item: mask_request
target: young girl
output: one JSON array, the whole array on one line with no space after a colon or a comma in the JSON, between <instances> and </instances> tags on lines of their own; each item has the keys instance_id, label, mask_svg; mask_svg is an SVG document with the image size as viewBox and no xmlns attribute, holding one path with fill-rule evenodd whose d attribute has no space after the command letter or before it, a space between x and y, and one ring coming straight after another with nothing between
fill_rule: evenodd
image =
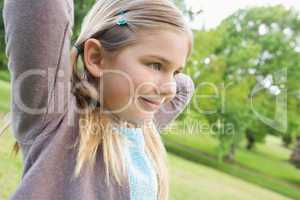
<instances>
[{"instance_id":1,"label":"young girl","mask_svg":"<svg viewBox=\"0 0 300 200\"><path fill-rule=\"evenodd\" d=\"M6 37L6 51L9 61L8 66L11 73L12 87L12 131L22 152L24 165L22 180L15 193L11 196L11 200L100 200L108 199L119 200L168 199L169 186L166 153L159 134L161 130L179 115L190 101L194 88L192 80L186 75L180 73L191 52L193 44L193 35L178 8L170 0L98 0L84 19L79 37L70 52L70 47L74 17L72 0L5 0L3 13Z\"/></svg>"}]
</instances>

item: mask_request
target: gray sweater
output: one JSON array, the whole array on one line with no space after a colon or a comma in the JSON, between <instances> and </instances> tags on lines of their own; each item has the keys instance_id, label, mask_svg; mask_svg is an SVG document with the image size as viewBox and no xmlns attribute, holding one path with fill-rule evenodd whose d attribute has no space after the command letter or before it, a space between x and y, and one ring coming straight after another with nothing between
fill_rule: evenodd
<instances>
[{"instance_id":1,"label":"gray sweater","mask_svg":"<svg viewBox=\"0 0 300 200\"><path fill-rule=\"evenodd\" d=\"M71 66L70 61L70 54L72 30L74 23L74 9L73 0L4 0L3 16L5 28L6 54L8 58L8 66L11 76L12 99L11 104L12 130L15 138L21 147L24 168L21 182L10 199L15 200L96 200L106 199L121 200L130 200L128 182L121 188L113 180L109 187L104 182L104 165L101 152L98 156L93 170L84 167L78 179L71 179L75 165L76 151L71 147L78 135L78 113L76 109L75 98L70 91ZM174 99L163 107L170 112L165 113L160 110L155 114L155 123L159 131L165 127L181 113L191 99L194 89L194 84L188 76L179 73L176 77L177 87L177 93Z\"/></svg>"}]
</instances>

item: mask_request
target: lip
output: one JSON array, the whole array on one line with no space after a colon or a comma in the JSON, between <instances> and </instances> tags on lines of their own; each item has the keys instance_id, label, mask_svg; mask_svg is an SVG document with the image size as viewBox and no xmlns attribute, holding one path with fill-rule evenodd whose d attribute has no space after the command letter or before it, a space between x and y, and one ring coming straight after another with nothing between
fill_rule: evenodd
<instances>
[{"instance_id":1,"label":"lip","mask_svg":"<svg viewBox=\"0 0 300 200\"><path fill-rule=\"evenodd\" d=\"M157 101L155 101L148 99L144 97L142 97L140 96L139 98L143 104L150 108L150 109L155 110L159 109L161 105L161 102Z\"/></svg>"}]
</instances>

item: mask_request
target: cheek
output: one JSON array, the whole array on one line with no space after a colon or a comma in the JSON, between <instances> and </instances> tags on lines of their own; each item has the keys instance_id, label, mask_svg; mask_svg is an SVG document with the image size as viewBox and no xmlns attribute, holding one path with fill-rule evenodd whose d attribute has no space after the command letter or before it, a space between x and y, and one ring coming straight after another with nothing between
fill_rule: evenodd
<instances>
[{"instance_id":1,"label":"cheek","mask_svg":"<svg viewBox=\"0 0 300 200\"><path fill-rule=\"evenodd\" d=\"M155 81L157 77L153 72L142 67L144 66L135 65L135 68L125 67L122 68L122 73L109 74L105 74L100 84L104 91L100 93L105 107L111 110L117 111L118 114L122 113L128 115L133 115L133 113L141 111L141 107L136 104L136 99L139 95L143 95L153 93L154 88L156 88Z\"/></svg>"},{"instance_id":2,"label":"cheek","mask_svg":"<svg viewBox=\"0 0 300 200\"><path fill-rule=\"evenodd\" d=\"M128 79L120 75L109 75L104 77L102 82L101 82L103 90L101 94L103 99L101 100L104 102L104 106L112 110L122 109L128 103L130 99L130 87L131 87ZM134 92L132 91L131 91L132 94Z\"/></svg>"}]
</instances>

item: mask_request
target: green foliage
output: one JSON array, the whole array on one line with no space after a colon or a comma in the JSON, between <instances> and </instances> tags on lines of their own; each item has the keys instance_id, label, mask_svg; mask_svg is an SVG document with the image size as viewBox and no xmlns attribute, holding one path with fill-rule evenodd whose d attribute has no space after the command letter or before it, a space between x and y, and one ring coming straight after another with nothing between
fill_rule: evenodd
<instances>
[{"instance_id":1,"label":"green foliage","mask_svg":"<svg viewBox=\"0 0 300 200\"><path fill-rule=\"evenodd\" d=\"M6 64L7 62L7 58L5 54L5 41L4 26L4 22L2 16L3 16L1 11L0 22L0 71L5 70L7 70ZM0 9L2 12L3 8L3 2L5 1L1 0L0 1Z\"/></svg>"},{"instance_id":2,"label":"green foliage","mask_svg":"<svg viewBox=\"0 0 300 200\"><path fill-rule=\"evenodd\" d=\"M10 84L8 82L0 80L0 90L1 88L0 95L0 113L5 113L9 112L10 108L10 96L11 98L10 91Z\"/></svg>"},{"instance_id":3,"label":"green foliage","mask_svg":"<svg viewBox=\"0 0 300 200\"><path fill-rule=\"evenodd\" d=\"M75 3L74 5L75 13L74 19L75 21L73 29L72 41L73 45L74 43L78 37L80 32L82 23L84 18L93 5L94 5L95 1L96 0L78 0L73 3Z\"/></svg>"},{"instance_id":4,"label":"green foliage","mask_svg":"<svg viewBox=\"0 0 300 200\"><path fill-rule=\"evenodd\" d=\"M256 7L240 10L227 18L216 29L207 31L202 30L195 33L195 48L191 59L188 64L188 71L192 76L197 87L193 100L199 105L193 107L194 112L205 116L211 125L221 120L224 126L231 124L234 128L234 135L218 134L220 145L220 156L224 157L232 153L244 137L247 130L254 134L255 142L264 141L266 134L281 135L299 135L299 126L300 88L298 82L300 78L299 64L300 40L300 31L299 12L293 9L287 9L282 6L275 6L271 7ZM277 127L285 125L274 121L267 124L258 117L259 115L269 119L274 119L276 109L281 109L280 122L284 122L285 118L284 114L285 106L276 102L279 98L287 100L287 129ZM264 87L261 91L251 94L257 86ZM267 77L271 78L268 85L264 85ZM287 80L284 80L284 68L287 72ZM200 97L206 95L205 99ZM199 112L199 106L201 111L206 112Z\"/></svg>"}]
</instances>

